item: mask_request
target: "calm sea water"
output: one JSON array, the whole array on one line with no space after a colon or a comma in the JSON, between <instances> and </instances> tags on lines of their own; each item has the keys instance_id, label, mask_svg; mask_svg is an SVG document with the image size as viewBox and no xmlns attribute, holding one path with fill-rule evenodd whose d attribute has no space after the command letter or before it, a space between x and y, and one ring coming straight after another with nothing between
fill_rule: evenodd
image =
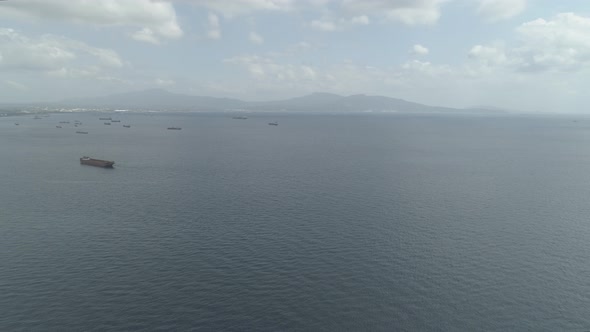
<instances>
[{"instance_id":1,"label":"calm sea water","mask_svg":"<svg viewBox=\"0 0 590 332\"><path fill-rule=\"evenodd\" d=\"M0 118L0 331L202 330L207 331L390 331L481 330L586 331L590 329L590 118L497 116L319 115L250 115L248 120L232 120L228 115L208 115L114 114L55 114L37 121L29 117ZM79 165L78 158L84 155L116 161L116 168L111 170ZM106 115L123 121L107 127L97 118ZM182 126L182 131L166 131L167 126ZM61 129L55 128L59 121L71 121ZM84 122L80 128L73 128L74 119ZM77 129L88 131L88 135L74 134ZM266 125L277 119L279 127Z\"/></svg>"}]
</instances>

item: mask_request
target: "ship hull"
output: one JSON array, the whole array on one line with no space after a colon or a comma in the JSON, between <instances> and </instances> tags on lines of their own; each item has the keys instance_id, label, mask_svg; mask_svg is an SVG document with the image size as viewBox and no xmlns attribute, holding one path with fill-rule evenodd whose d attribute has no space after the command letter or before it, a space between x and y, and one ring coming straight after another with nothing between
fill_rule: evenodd
<instances>
[{"instance_id":1,"label":"ship hull","mask_svg":"<svg viewBox=\"0 0 590 332\"><path fill-rule=\"evenodd\" d=\"M114 162L112 161L101 160L97 159L89 158L80 158L80 164L98 167L107 168L113 168Z\"/></svg>"}]
</instances>

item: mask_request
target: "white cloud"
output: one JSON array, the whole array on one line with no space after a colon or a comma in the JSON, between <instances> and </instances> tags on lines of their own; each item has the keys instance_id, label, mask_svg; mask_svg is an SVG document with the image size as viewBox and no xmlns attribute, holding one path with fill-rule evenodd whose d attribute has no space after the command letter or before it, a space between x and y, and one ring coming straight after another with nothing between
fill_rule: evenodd
<instances>
[{"instance_id":1,"label":"white cloud","mask_svg":"<svg viewBox=\"0 0 590 332\"><path fill-rule=\"evenodd\" d=\"M367 25L370 21L370 16L383 16L389 19L409 25L432 24L436 23L440 16L440 8L443 3L451 0L328 0L194 0L186 2L223 14L226 17L231 17L250 14L259 11L288 12L298 10L303 11L311 9L316 10L330 11L338 13L340 17L348 17L353 13L352 19L343 19L348 23L360 25ZM338 29L342 22L337 19L332 21L322 20L316 20L311 23L312 27L325 31L333 31Z\"/></svg>"},{"instance_id":2,"label":"white cloud","mask_svg":"<svg viewBox=\"0 0 590 332\"><path fill-rule=\"evenodd\" d=\"M226 17L232 17L240 15L243 15L258 11L290 11L295 5L295 0L231 0L227 1L221 0L190 0L189 3L207 8L208 9L222 14Z\"/></svg>"},{"instance_id":3,"label":"white cloud","mask_svg":"<svg viewBox=\"0 0 590 332\"><path fill-rule=\"evenodd\" d=\"M264 67L271 64L270 60L268 60L258 56L238 56L222 60L226 63L242 66L247 69L250 74L255 77L261 78L265 76L266 74Z\"/></svg>"},{"instance_id":4,"label":"white cloud","mask_svg":"<svg viewBox=\"0 0 590 332\"><path fill-rule=\"evenodd\" d=\"M496 104L504 101L509 108L536 111L542 110L549 111L584 109L590 100L579 94L574 98L570 97L583 86L587 85L587 78L590 73L590 37L587 32L590 28L590 18L570 13L561 13L549 19L541 18L524 23L516 28L515 40L510 43L499 41L488 44L475 45L469 52L470 61L456 70L473 83L468 87L481 99L478 103ZM494 96L502 96L496 101L492 100ZM463 79L458 75L457 80Z\"/></svg>"},{"instance_id":5,"label":"white cloud","mask_svg":"<svg viewBox=\"0 0 590 332\"><path fill-rule=\"evenodd\" d=\"M484 17L489 21L492 22L511 18L519 14L525 10L527 5L527 0L479 0L478 13Z\"/></svg>"},{"instance_id":6,"label":"white cloud","mask_svg":"<svg viewBox=\"0 0 590 332\"><path fill-rule=\"evenodd\" d=\"M0 70L16 70L37 71L53 73L59 76L68 76L60 74L65 72L66 66L70 73L76 71L79 77L82 70L88 73L97 73L104 69L113 68L119 68L125 65L117 53L113 50L93 47L81 42L66 38L53 35L45 35L38 37L28 37L15 30L2 28L0 32Z\"/></svg>"},{"instance_id":7,"label":"white cloud","mask_svg":"<svg viewBox=\"0 0 590 332\"><path fill-rule=\"evenodd\" d=\"M508 65L510 62L503 46L499 45L476 45L470 50L468 54L469 58L477 61L482 65L491 67Z\"/></svg>"},{"instance_id":8,"label":"white cloud","mask_svg":"<svg viewBox=\"0 0 590 332\"><path fill-rule=\"evenodd\" d=\"M313 47L312 46L310 43L303 41L291 46L290 49L299 50L307 50Z\"/></svg>"},{"instance_id":9,"label":"white cloud","mask_svg":"<svg viewBox=\"0 0 590 332\"><path fill-rule=\"evenodd\" d=\"M176 84L177 83L173 80L167 79L158 78L154 80L154 83L159 86L171 86Z\"/></svg>"},{"instance_id":10,"label":"white cloud","mask_svg":"<svg viewBox=\"0 0 590 332\"><path fill-rule=\"evenodd\" d=\"M367 25L370 23L370 19L365 15L360 15L362 16L356 16L351 19L351 23L354 24L363 25Z\"/></svg>"},{"instance_id":11,"label":"white cloud","mask_svg":"<svg viewBox=\"0 0 590 332\"><path fill-rule=\"evenodd\" d=\"M314 48L314 45L310 44L309 42L303 41L287 46L284 52L276 52L275 55L280 56L300 56L305 53L308 52Z\"/></svg>"},{"instance_id":12,"label":"white cloud","mask_svg":"<svg viewBox=\"0 0 590 332\"><path fill-rule=\"evenodd\" d=\"M212 13L209 13L208 17L208 21L209 29L207 33L207 37L210 39L220 39L221 37L221 31L220 27L219 18L218 16Z\"/></svg>"},{"instance_id":13,"label":"white cloud","mask_svg":"<svg viewBox=\"0 0 590 332\"><path fill-rule=\"evenodd\" d=\"M314 20L310 23L310 27L317 30L329 32L336 31L338 28L335 22L323 19L321 20Z\"/></svg>"},{"instance_id":14,"label":"white cloud","mask_svg":"<svg viewBox=\"0 0 590 332\"><path fill-rule=\"evenodd\" d=\"M415 60L411 60L411 61L404 63L401 67L403 70L416 72L422 74L429 76L435 76L439 77L443 75L448 75L453 74L453 70L450 66L444 65L435 65L430 62L426 61Z\"/></svg>"},{"instance_id":15,"label":"white cloud","mask_svg":"<svg viewBox=\"0 0 590 332\"><path fill-rule=\"evenodd\" d=\"M92 47L84 43L70 40L62 38L62 41L67 44L73 49L77 49L95 57L95 60L97 60L97 64L103 66L103 67L120 68L124 66L123 62L119 56L114 50L99 48Z\"/></svg>"},{"instance_id":16,"label":"white cloud","mask_svg":"<svg viewBox=\"0 0 590 332\"><path fill-rule=\"evenodd\" d=\"M440 17L440 11L436 8L427 8L426 10L421 8L402 8L400 9L392 10L386 15L391 19L399 21L405 24L410 25L432 24L436 23Z\"/></svg>"},{"instance_id":17,"label":"white cloud","mask_svg":"<svg viewBox=\"0 0 590 332\"><path fill-rule=\"evenodd\" d=\"M426 55L429 53L429 49L419 44L417 44L412 47L411 53L421 56Z\"/></svg>"},{"instance_id":18,"label":"white cloud","mask_svg":"<svg viewBox=\"0 0 590 332\"><path fill-rule=\"evenodd\" d=\"M57 68L76 59L76 53L57 38L50 36L46 36L36 39L32 39L20 34L12 29L0 29L0 53L1 55L0 68L35 70L49 70Z\"/></svg>"},{"instance_id":19,"label":"white cloud","mask_svg":"<svg viewBox=\"0 0 590 332\"><path fill-rule=\"evenodd\" d=\"M73 79L82 78L97 78L101 71L101 69L95 66L89 66L85 67L81 67L75 68L67 67L69 68L63 67L55 70L47 71L46 74L51 77L62 78L75 78Z\"/></svg>"},{"instance_id":20,"label":"white cloud","mask_svg":"<svg viewBox=\"0 0 590 332\"><path fill-rule=\"evenodd\" d=\"M274 98L285 97L320 91L326 91L344 94L356 94L360 92L388 95L391 89L399 90L400 69L386 68L378 68L369 66L357 65L351 62L343 62L332 64L326 67L296 64L296 58L274 58L252 55L235 57L225 60L224 62L244 69L249 77L243 79L249 83L245 85L243 80L224 85L229 90L239 91L250 96L259 96L259 98L267 98L272 95Z\"/></svg>"},{"instance_id":21,"label":"white cloud","mask_svg":"<svg viewBox=\"0 0 590 332\"><path fill-rule=\"evenodd\" d=\"M442 6L446 3L457 0L307 0L184 0L187 2L210 10L229 18L241 15L247 15L257 12L279 12L286 13L294 11L312 11L328 13L339 18L315 20L311 22L310 26L322 31L335 31L341 29L345 24L366 25L370 23L372 17L382 17L395 22L399 22L408 25L431 25L437 23L441 15ZM527 6L527 0L476 0L477 12L488 21L493 22L511 18L523 12Z\"/></svg>"},{"instance_id":22,"label":"white cloud","mask_svg":"<svg viewBox=\"0 0 590 332\"><path fill-rule=\"evenodd\" d=\"M226 63L236 65L246 69L251 76L258 79L263 79L269 81L286 83L284 82L303 82L316 79L317 75L316 70L310 66L304 65L282 64L275 62L273 59L254 55L252 56L247 55L243 56L239 56L223 60Z\"/></svg>"},{"instance_id":23,"label":"white cloud","mask_svg":"<svg viewBox=\"0 0 590 332\"><path fill-rule=\"evenodd\" d=\"M264 40L258 33L254 32L250 32L249 37L250 42L254 43L255 44L263 44L264 42Z\"/></svg>"},{"instance_id":24,"label":"white cloud","mask_svg":"<svg viewBox=\"0 0 590 332\"><path fill-rule=\"evenodd\" d=\"M82 0L20 0L3 2L0 8L0 17L11 18L23 18L37 21L44 20L51 20L98 26L117 26L140 27L139 31L132 35L136 40L151 42L160 38L178 38L182 36L183 32L178 23L173 5L169 2L145 0L127 0L123 1L103 0L86 1Z\"/></svg>"},{"instance_id":25,"label":"white cloud","mask_svg":"<svg viewBox=\"0 0 590 332\"><path fill-rule=\"evenodd\" d=\"M212 39L220 39L221 37L221 31L217 29L212 29L207 32L207 38Z\"/></svg>"},{"instance_id":26,"label":"white cloud","mask_svg":"<svg viewBox=\"0 0 590 332\"><path fill-rule=\"evenodd\" d=\"M156 35L151 29L147 28L142 28L144 29L135 32L135 33L131 34L131 37L136 40L150 43L155 44L160 44L160 41Z\"/></svg>"},{"instance_id":27,"label":"white cloud","mask_svg":"<svg viewBox=\"0 0 590 332\"><path fill-rule=\"evenodd\" d=\"M522 45L517 51L523 59L525 69L536 70L556 70L569 71L584 66L590 65L590 30L590 18L577 15L573 13L562 13L557 15L551 20L538 19L533 21L527 22L518 27L517 32L521 39Z\"/></svg>"},{"instance_id":28,"label":"white cloud","mask_svg":"<svg viewBox=\"0 0 590 332\"><path fill-rule=\"evenodd\" d=\"M377 15L383 15L387 18L396 21L409 25L433 24L437 22L441 14L440 9L441 5L448 0L418 0L414 1L402 0L343 0L343 6L350 11L357 13Z\"/></svg>"},{"instance_id":29,"label":"white cloud","mask_svg":"<svg viewBox=\"0 0 590 332\"><path fill-rule=\"evenodd\" d=\"M112 82L115 83L128 85L132 85L134 83L128 80L122 79L121 78L107 75L103 75L105 76L97 76L96 79L100 81Z\"/></svg>"},{"instance_id":30,"label":"white cloud","mask_svg":"<svg viewBox=\"0 0 590 332\"><path fill-rule=\"evenodd\" d=\"M332 17L324 17L320 19L314 20L309 23L309 27L310 27L316 30L327 32L332 32L341 30L357 25L366 25L370 24L370 20L365 14L360 16L356 16L349 19L345 18L335 19L330 18Z\"/></svg>"},{"instance_id":31,"label":"white cloud","mask_svg":"<svg viewBox=\"0 0 590 332\"><path fill-rule=\"evenodd\" d=\"M304 78L312 80L316 79L317 75L315 70L312 68L308 66L301 66L301 68L302 74Z\"/></svg>"},{"instance_id":32,"label":"white cloud","mask_svg":"<svg viewBox=\"0 0 590 332\"><path fill-rule=\"evenodd\" d=\"M516 30L517 40L515 44L507 46L500 43L488 45L476 45L469 51L469 57L486 67L493 67L522 72L569 72L590 66L590 35L586 32L590 31L590 18L570 13L557 14L553 19L547 20L541 18L521 24Z\"/></svg>"},{"instance_id":33,"label":"white cloud","mask_svg":"<svg viewBox=\"0 0 590 332\"><path fill-rule=\"evenodd\" d=\"M30 89L25 85L21 83L11 80L4 80L3 83L10 88L13 89L21 91L25 91Z\"/></svg>"}]
</instances>

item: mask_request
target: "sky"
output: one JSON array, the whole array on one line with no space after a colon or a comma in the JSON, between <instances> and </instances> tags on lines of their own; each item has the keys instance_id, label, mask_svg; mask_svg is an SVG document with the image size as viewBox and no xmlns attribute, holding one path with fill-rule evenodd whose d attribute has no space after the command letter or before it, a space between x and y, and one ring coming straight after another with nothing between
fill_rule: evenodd
<instances>
[{"instance_id":1,"label":"sky","mask_svg":"<svg viewBox=\"0 0 590 332\"><path fill-rule=\"evenodd\" d=\"M221 0L8 0L0 2L0 103L56 101L76 97L94 96L156 88L193 95L239 98L245 100L271 100L295 97L315 92L327 92L345 95L360 94L388 96L431 105L454 107L488 106L512 110L542 112L590 112L590 95L585 91L590 84L590 0Z\"/></svg>"}]
</instances>

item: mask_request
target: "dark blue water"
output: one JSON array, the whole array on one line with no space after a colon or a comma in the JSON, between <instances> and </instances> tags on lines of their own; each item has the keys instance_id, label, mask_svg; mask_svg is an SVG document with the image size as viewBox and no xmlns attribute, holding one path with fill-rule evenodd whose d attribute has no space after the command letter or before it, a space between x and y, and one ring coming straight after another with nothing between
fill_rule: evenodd
<instances>
[{"instance_id":1,"label":"dark blue water","mask_svg":"<svg viewBox=\"0 0 590 332\"><path fill-rule=\"evenodd\" d=\"M360 330L383 331L488 330L583 331L590 328L590 118L544 117L497 117L378 115L251 115L248 120L233 120L226 115L197 114L189 115L135 114L108 114L123 121L105 127L97 114L58 114L39 120L28 117L0 118L0 331L202 330L207 331L323 331ZM84 155L116 161L114 170L79 165L78 158ZM54 126L65 119L72 122L58 129ZM84 123L81 128L72 128L76 118ZM168 126L182 126L182 131L167 131ZM88 131L88 135L74 134L76 129ZM278 127L266 125L277 119Z\"/></svg>"}]
</instances>

